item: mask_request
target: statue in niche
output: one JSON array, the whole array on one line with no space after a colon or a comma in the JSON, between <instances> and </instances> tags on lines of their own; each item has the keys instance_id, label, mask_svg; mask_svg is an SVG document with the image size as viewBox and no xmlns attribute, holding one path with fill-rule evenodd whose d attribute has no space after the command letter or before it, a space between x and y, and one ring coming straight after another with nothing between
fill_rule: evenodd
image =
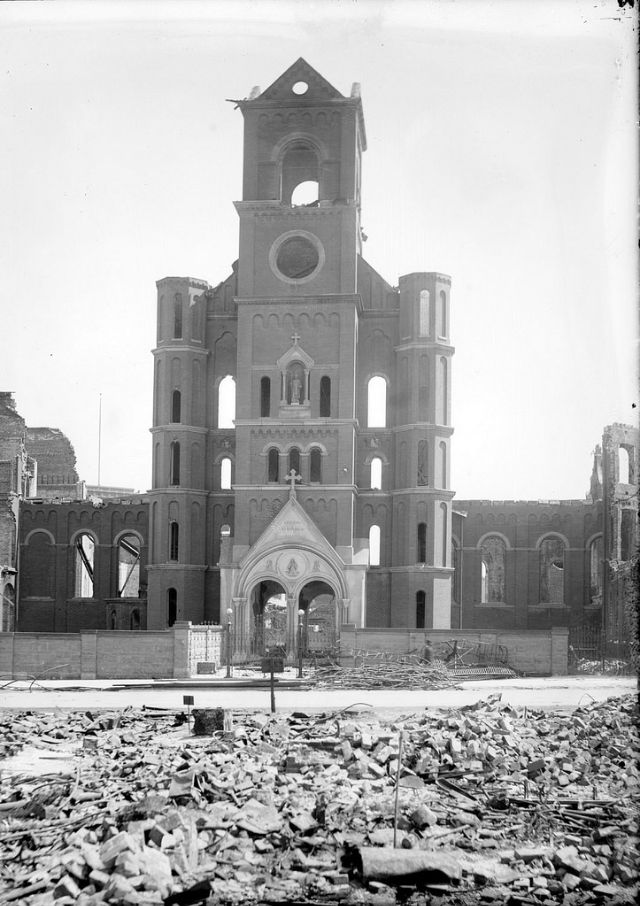
<instances>
[{"instance_id":1,"label":"statue in niche","mask_svg":"<svg viewBox=\"0 0 640 906\"><path fill-rule=\"evenodd\" d=\"M289 405L301 405L304 401L304 371L300 363L293 363L288 370L287 381L288 379Z\"/></svg>"},{"instance_id":2,"label":"statue in niche","mask_svg":"<svg viewBox=\"0 0 640 906\"><path fill-rule=\"evenodd\" d=\"M291 402L293 405L300 404L301 400L300 399L302 387L302 383L299 377L295 373L292 378L291 387Z\"/></svg>"},{"instance_id":3,"label":"statue in niche","mask_svg":"<svg viewBox=\"0 0 640 906\"><path fill-rule=\"evenodd\" d=\"M297 563L295 559L291 558L288 565L286 569L286 574L291 577L297 576L299 571Z\"/></svg>"}]
</instances>

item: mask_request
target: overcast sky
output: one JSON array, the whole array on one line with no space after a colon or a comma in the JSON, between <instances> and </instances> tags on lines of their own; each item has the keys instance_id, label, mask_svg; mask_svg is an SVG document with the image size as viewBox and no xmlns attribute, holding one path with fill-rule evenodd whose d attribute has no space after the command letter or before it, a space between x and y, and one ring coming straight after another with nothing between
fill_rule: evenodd
<instances>
[{"instance_id":1,"label":"overcast sky","mask_svg":"<svg viewBox=\"0 0 640 906\"><path fill-rule=\"evenodd\" d=\"M241 198L242 115L225 98L245 98L256 84L264 90L301 55L345 96L360 81L369 146L363 164L363 218L366 259L394 286L404 272L438 270L452 276L453 410L452 486L460 498L583 498L589 486L591 453L607 423L636 423L637 297L636 246L636 43L634 10L619 10L617 0L462 0L274 2L112 2L0 3L1 92L0 259L3 342L0 389L14 391L18 410L30 426L57 426L71 439L81 479L97 481L99 397L102 393L101 483L147 489L151 483L152 356L156 311L155 280L168 275L193 276L217 285L237 257L238 221L232 202Z\"/></svg>"}]
</instances>

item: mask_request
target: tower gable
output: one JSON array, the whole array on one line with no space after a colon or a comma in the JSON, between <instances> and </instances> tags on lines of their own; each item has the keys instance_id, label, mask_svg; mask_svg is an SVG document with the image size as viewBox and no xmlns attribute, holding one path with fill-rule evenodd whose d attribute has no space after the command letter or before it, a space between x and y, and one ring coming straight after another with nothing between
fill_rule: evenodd
<instances>
[{"instance_id":1,"label":"tower gable","mask_svg":"<svg viewBox=\"0 0 640 906\"><path fill-rule=\"evenodd\" d=\"M294 99L298 102L305 100L322 101L345 98L333 86L301 57L258 96L258 100L274 100L279 102L290 99L292 86L298 83L304 83L308 86L307 90L299 95L294 93Z\"/></svg>"}]
</instances>

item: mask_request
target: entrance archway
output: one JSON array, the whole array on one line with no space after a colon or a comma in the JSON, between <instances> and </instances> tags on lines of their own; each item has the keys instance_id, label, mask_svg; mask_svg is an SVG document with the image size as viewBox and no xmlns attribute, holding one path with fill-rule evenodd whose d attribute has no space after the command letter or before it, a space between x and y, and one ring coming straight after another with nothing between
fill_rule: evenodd
<instances>
[{"instance_id":1,"label":"entrance archway","mask_svg":"<svg viewBox=\"0 0 640 906\"><path fill-rule=\"evenodd\" d=\"M251 655L261 657L267 654L282 656L286 656L287 638L287 599L285 590L281 584L273 580L260 581L252 590L249 601L251 618L250 649Z\"/></svg>"},{"instance_id":2,"label":"entrance archway","mask_svg":"<svg viewBox=\"0 0 640 906\"><path fill-rule=\"evenodd\" d=\"M304 611L302 618L302 642L303 656L307 657L330 653L336 645L337 635L337 600L333 588L327 583L320 580L308 582L301 590L298 599L298 609Z\"/></svg>"}]
</instances>

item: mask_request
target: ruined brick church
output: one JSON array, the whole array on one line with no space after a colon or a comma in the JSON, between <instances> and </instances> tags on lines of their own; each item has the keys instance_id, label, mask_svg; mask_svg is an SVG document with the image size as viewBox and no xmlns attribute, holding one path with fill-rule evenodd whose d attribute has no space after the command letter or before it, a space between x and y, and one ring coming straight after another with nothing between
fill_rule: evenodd
<instances>
[{"instance_id":1,"label":"ruined brick church","mask_svg":"<svg viewBox=\"0 0 640 906\"><path fill-rule=\"evenodd\" d=\"M321 636L338 634L342 623L449 626L451 607L451 492L449 488L451 356L449 337L450 278L444 274L418 272L401 276L395 289L362 258L361 159L367 144L359 85L346 98L301 58L263 92L256 89L239 106L244 119L243 198L235 203L239 218L239 257L230 276L214 288L199 280L171 277L158 281L158 331L155 355L153 486L149 493L151 522L148 627L166 626L167 617L198 621L230 608L242 644L250 647L266 626L280 623L291 638L302 610Z\"/></svg>"},{"instance_id":2,"label":"ruined brick church","mask_svg":"<svg viewBox=\"0 0 640 906\"><path fill-rule=\"evenodd\" d=\"M237 655L254 655L274 647L293 653L302 637L306 650L331 648L344 627L415 629L543 629L612 623L612 634L621 633L621 607L638 536L638 430L624 425L607 426L596 454L589 492L583 501L454 501L450 487L452 347L450 343L451 280L445 274L421 271L399 276L397 288L386 282L363 258L360 197L361 161L367 141L359 85L344 96L301 58L266 89L237 102L244 120L243 195L235 204L239 219L239 254L229 276L213 286L201 279L166 277L157 282L157 339L154 358L152 487L145 495L109 499L81 493L71 445L53 429L27 429L8 393L0 395L0 551L4 629L31 632L165 629L180 621L230 623ZM53 438L62 454L47 461Z\"/></svg>"}]
</instances>

